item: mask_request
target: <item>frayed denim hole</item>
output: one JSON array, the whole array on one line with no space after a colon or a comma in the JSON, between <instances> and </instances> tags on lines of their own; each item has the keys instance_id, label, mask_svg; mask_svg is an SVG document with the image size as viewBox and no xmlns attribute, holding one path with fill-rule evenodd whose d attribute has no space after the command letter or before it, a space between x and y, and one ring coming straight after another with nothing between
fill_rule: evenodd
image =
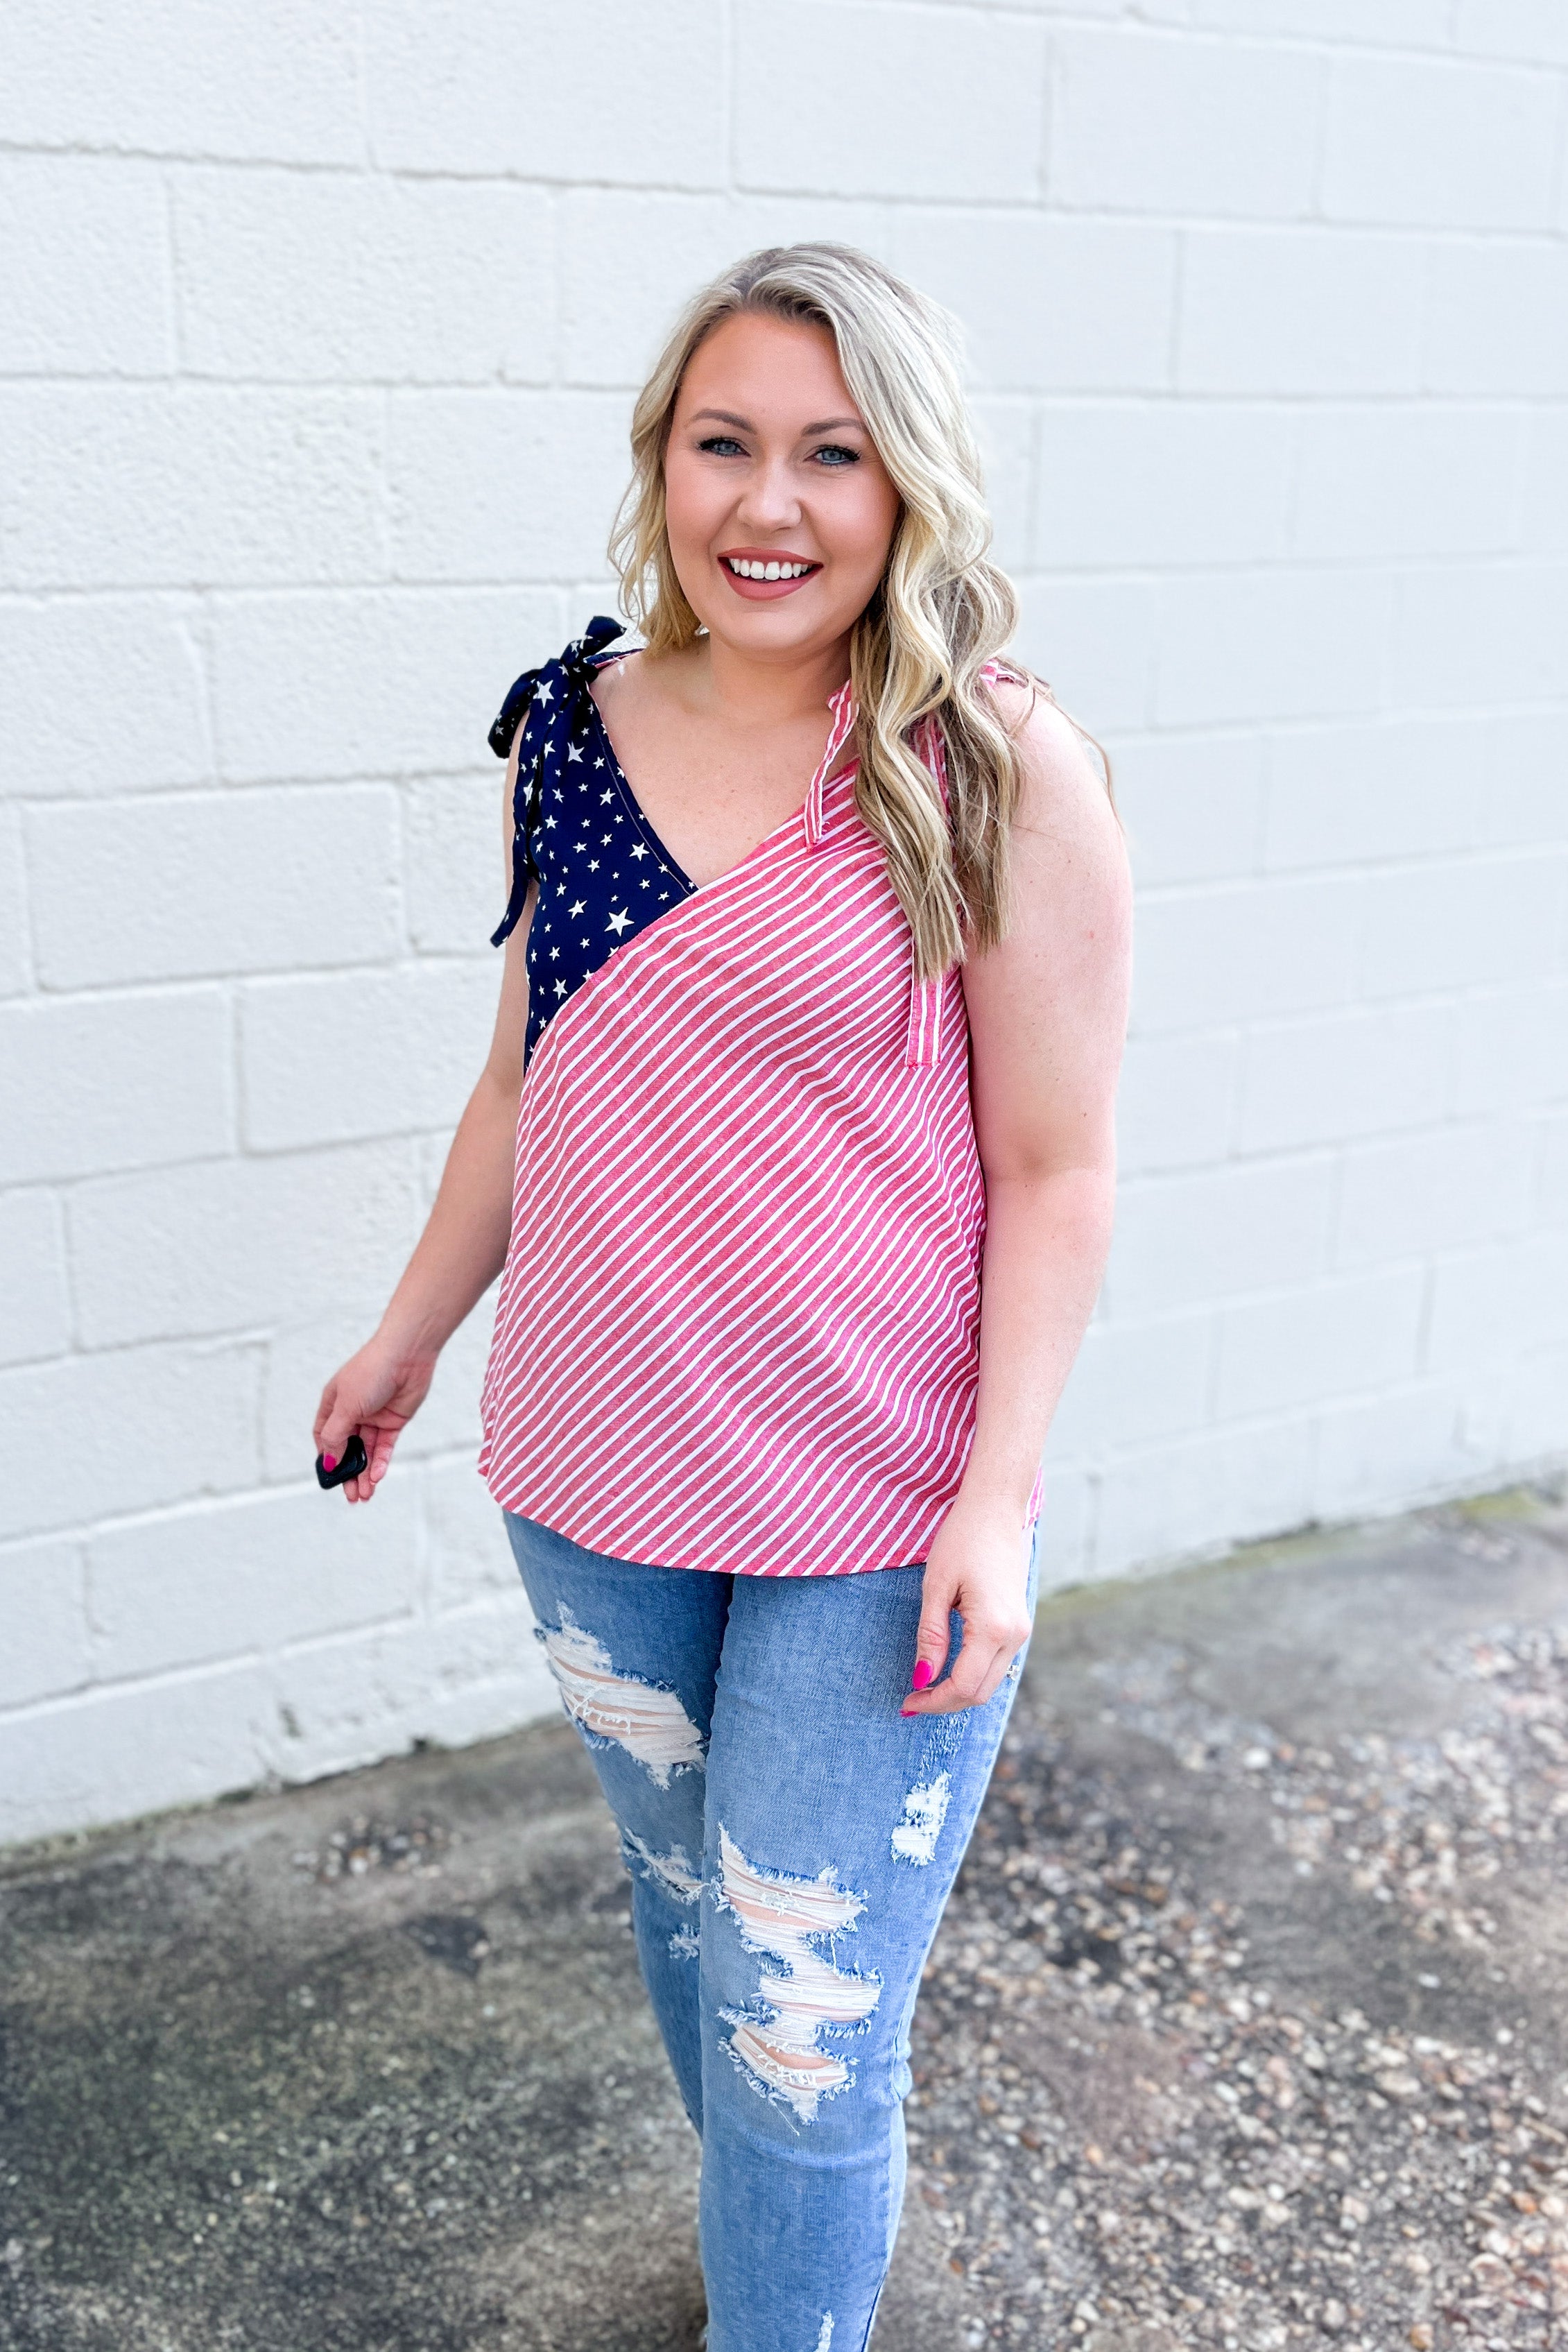
<instances>
[{"instance_id":1,"label":"frayed denim hole","mask_svg":"<svg viewBox=\"0 0 1568 2352\"><path fill-rule=\"evenodd\" d=\"M537 1627L566 1711L591 1745L619 1747L644 1769L658 1787L666 1788L674 1770L706 1769L706 1752L701 1735L674 1690L646 1678L616 1670L606 1645L580 1624L565 1603L559 1604L557 1627Z\"/></svg>"},{"instance_id":2,"label":"frayed denim hole","mask_svg":"<svg viewBox=\"0 0 1568 2352\"><path fill-rule=\"evenodd\" d=\"M692 1863L684 1847L676 1843L666 1853L657 1852L629 1828L622 1827L620 1839L622 1860L629 1874L643 1880L671 1902L688 1907L698 1904L703 1884L699 1869Z\"/></svg>"},{"instance_id":3,"label":"frayed denim hole","mask_svg":"<svg viewBox=\"0 0 1568 2352\"><path fill-rule=\"evenodd\" d=\"M840 1969L836 1950L838 1935L853 1928L868 1899L839 1885L830 1865L813 1880L768 1873L751 1863L721 1823L719 1830L720 1870L712 1892L716 1907L737 1917L743 1948L779 1964L761 1969L756 1997L743 2008L725 2008L720 2016L736 2029L722 2045L751 2087L791 2110L798 2124L814 2122L821 2101L850 2087L855 2079L853 2064L836 2046L845 2037L864 2036L882 1993L881 1975ZM823 2046L822 2034L831 2033L834 2046Z\"/></svg>"}]
</instances>

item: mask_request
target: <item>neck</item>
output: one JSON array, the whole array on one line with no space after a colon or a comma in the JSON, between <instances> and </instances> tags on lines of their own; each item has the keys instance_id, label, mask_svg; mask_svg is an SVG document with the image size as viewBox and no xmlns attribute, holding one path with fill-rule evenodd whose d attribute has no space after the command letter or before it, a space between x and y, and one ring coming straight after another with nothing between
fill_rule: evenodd
<instances>
[{"instance_id":1,"label":"neck","mask_svg":"<svg viewBox=\"0 0 1568 2352\"><path fill-rule=\"evenodd\" d=\"M703 659L695 675L698 696L710 713L743 727L773 728L821 710L850 676L850 640L847 632L824 645L777 656L759 656L735 647L710 634L692 649Z\"/></svg>"}]
</instances>

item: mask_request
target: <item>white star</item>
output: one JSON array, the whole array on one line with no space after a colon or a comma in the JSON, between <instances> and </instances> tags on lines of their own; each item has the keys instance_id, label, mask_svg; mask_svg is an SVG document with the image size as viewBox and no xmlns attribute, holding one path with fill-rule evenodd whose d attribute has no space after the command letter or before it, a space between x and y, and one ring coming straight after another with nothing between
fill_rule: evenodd
<instances>
[{"instance_id":1,"label":"white star","mask_svg":"<svg viewBox=\"0 0 1568 2352\"><path fill-rule=\"evenodd\" d=\"M574 744L568 747L568 762L580 761L584 755L582 746Z\"/></svg>"},{"instance_id":2,"label":"white star","mask_svg":"<svg viewBox=\"0 0 1568 2352\"><path fill-rule=\"evenodd\" d=\"M553 961L559 958L559 947L552 946L549 951L550 957Z\"/></svg>"},{"instance_id":3,"label":"white star","mask_svg":"<svg viewBox=\"0 0 1568 2352\"><path fill-rule=\"evenodd\" d=\"M631 855L635 858L640 860L647 854L646 845L638 842L632 848Z\"/></svg>"},{"instance_id":4,"label":"white star","mask_svg":"<svg viewBox=\"0 0 1568 2352\"><path fill-rule=\"evenodd\" d=\"M596 859L589 859L588 864L589 871L597 871L600 862Z\"/></svg>"},{"instance_id":5,"label":"white star","mask_svg":"<svg viewBox=\"0 0 1568 2352\"><path fill-rule=\"evenodd\" d=\"M606 791L601 794L601 805L612 803L613 798L613 792Z\"/></svg>"},{"instance_id":6,"label":"white star","mask_svg":"<svg viewBox=\"0 0 1568 2352\"><path fill-rule=\"evenodd\" d=\"M567 983L562 980L558 979L555 983L555 992L558 997L565 996L567 991Z\"/></svg>"},{"instance_id":7,"label":"white star","mask_svg":"<svg viewBox=\"0 0 1568 2352\"><path fill-rule=\"evenodd\" d=\"M594 765L595 769L602 769L604 762L602 756L595 758Z\"/></svg>"},{"instance_id":8,"label":"white star","mask_svg":"<svg viewBox=\"0 0 1568 2352\"><path fill-rule=\"evenodd\" d=\"M550 702L553 693L553 688L548 680L541 680L536 688L536 698L541 704Z\"/></svg>"},{"instance_id":9,"label":"white star","mask_svg":"<svg viewBox=\"0 0 1568 2352\"><path fill-rule=\"evenodd\" d=\"M573 917L580 915L583 910L585 902L580 901L573 903L568 911Z\"/></svg>"},{"instance_id":10,"label":"white star","mask_svg":"<svg viewBox=\"0 0 1568 2352\"><path fill-rule=\"evenodd\" d=\"M622 911L611 914L607 926L619 937L629 925L631 919L629 913Z\"/></svg>"}]
</instances>

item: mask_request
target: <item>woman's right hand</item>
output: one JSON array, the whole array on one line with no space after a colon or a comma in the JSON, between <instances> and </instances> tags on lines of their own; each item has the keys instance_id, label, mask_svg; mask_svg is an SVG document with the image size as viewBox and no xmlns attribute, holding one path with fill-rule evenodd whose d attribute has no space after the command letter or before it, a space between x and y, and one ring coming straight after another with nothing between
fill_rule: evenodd
<instances>
[{"instance_id":1,"label":"woman's right hand","mask_svg":"<svg viewBox=\"0 0 1568 2352\"><path fill-rule=\"evenodd\" d=\"M411 1360L390 1349L375 1337L339 1369L325 1385L314 1421L316 1453L334 1462L341 1457L350 1434L358 1430L368 1455L366 1470L343 1484L340 1491L350 1503L368 1501L389 1467L396 1439L427 1394L435 1369L434 1360Z\"/></svg>"}]
</instances>

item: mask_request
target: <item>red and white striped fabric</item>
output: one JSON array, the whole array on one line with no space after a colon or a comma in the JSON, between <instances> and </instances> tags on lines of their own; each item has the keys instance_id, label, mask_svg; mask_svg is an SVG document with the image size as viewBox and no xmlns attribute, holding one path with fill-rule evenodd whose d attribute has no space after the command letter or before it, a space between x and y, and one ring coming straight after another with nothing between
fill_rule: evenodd
<instances>
[{"instance_id":1,"label":"red and white striped fabric","mask_svg":"<svg viewBox=\"0 0 1568 2352\"><path fill-rule=\"evenodd\" d=\"M759 1575L834 1575L922 1561L956 1490L973 1438L986 1206L968 1094L968 1032L958 971L915 986L909 926L887 877L882 848L853 806L854 763L831 773L854 724L848 685L832 699L829 742L803 807L727 873L664 912L587 977L549 1023L531 1058L520 1104L512 1236L482 1397L481 1474L497 1502L591 1549L645 1564ZM923 749L946 791L936 729Z\"/></svg>"}]
</instances>

